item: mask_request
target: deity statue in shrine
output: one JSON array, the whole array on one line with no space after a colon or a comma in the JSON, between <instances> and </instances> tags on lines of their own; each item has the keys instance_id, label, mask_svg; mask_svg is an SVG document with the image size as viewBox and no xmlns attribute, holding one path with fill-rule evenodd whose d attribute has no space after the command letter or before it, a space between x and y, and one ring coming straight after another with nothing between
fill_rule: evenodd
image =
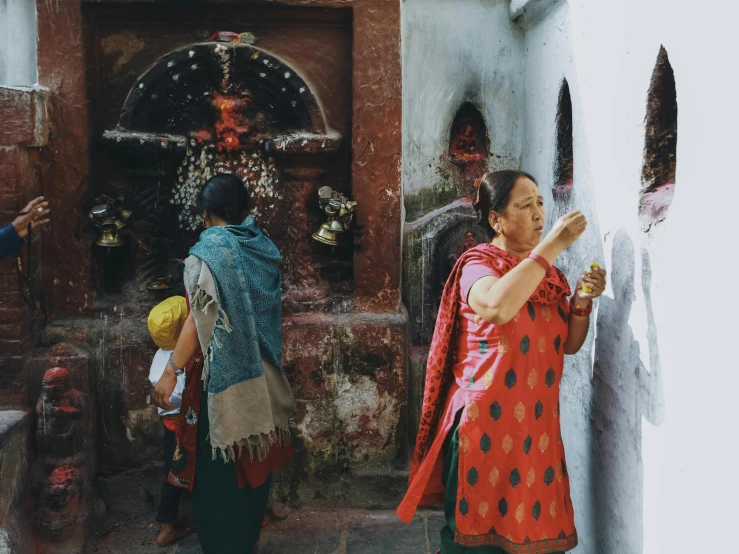
<instances>
[{"instance_id":1,"label":"deity statue in shrine","mask_svg":"<svg viewBox=\"0 0 739 554\"><path fill-rule=\"evenodd\" d=\"M56 467L63 464L79 465L84 454L81 443L83 438L79 430L85 411L86 402L82 394L71 386L70 372L65 368L57 367L49 370L44 374L42 384L43 390L36 406L37 421L36 436L36 444L44 465L48 468Z\"/></svg>"}]
</instances>

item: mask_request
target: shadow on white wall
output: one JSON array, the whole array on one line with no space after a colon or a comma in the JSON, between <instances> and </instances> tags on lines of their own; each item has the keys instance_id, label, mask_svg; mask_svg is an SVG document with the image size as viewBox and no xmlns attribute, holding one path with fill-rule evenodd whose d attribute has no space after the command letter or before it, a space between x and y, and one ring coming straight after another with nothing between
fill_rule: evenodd
<instances>
[{"instance_id":1,"label":"shadow on white wall","mask_svg":"<svg viewBox=\"0 0 739 554\"><path fill-rule=\"evenodd\" d=\"M664 398L656 328L651 301L651 266L647 250L642 250L642 283L647 315L647 330L649 369L641 362L639 342L635 338L629 320L635 298L635 258L633 242L626 232L619 230L613 242L610 278L614 297L601 296L597 319L591 419L594 452L591 458L591 508L596 516L595 541L597 552L640 554L643 550L643 493L642 420L646 419L651 425L660 425L664 418Z\"/></svg>"}]
</instances>

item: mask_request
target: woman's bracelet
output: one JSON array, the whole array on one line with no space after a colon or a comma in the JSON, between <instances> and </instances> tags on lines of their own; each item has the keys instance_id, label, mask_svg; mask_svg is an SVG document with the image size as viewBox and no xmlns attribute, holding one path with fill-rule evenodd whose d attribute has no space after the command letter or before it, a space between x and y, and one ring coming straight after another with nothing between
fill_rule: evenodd
<instances>
[{"instance_id":1,"label":"woman's bracelet","mask_svg":"<svg viewBox=\"0 0 739 554\"><path fill-rule=\"evenodd\" d=\"M173 354L171 351L169 359L169 363L172 367L176 376L180 376L184 374L185 372L185 368L179 368L174 361Z\"/></svg>"},{"instance_id":2,"label":"woman's bracelet","mask_svg":"<svg viewBox=\"0 0 739 554\"><path fill-rule=\"evenodd\" d=\"M593 303L591 299L588 304L585 308L577 308L575 304L574 297L570 300L570 310L573 315L580 317L586 317L590 315L592 311Z\"/></svg>"},{"instance_id":3,"label":"woman's bracelet","mask_svg":"<svg viewBox=\"0 0 739 554\"><path fill-rule=\"evenodd\" d=\"M552 265L542 256L534 252L531 252L528 257L534 260L541 265L541 266L547 273Z\"/></svg>"}]
</instances>

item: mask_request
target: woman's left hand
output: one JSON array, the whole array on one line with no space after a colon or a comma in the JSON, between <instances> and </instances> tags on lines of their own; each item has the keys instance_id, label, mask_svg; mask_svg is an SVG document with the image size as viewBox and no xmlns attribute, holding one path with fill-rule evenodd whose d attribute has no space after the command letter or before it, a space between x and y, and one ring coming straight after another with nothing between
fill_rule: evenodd
<instances>
[{"instance_id":1,"label":"woman's left hand","mask_svg":"<svg viewBox=\"0 0 739 554\"><path fill-rule=\"evenodd\" d=\"M164 409L171 410L173 405L169 402L176 385L177 377L172 368L168 365L166 369L152 391L152 398L156 406Z\"/></svg>"},{"instance_id":2,"label":"woman's left hand","mask_svg":"<svg viewBox=\"0 0 739 554\"><path fill-rule=\"evenodd\" d=\"M605 289L606 285L606 270L602 268L597 267L595 268L590 268L579 277L574 295L577 300L586 303L597 297L601 296ZM592 291L588 292L583 291L583 285Z\"/></svg>"}]
</instances>

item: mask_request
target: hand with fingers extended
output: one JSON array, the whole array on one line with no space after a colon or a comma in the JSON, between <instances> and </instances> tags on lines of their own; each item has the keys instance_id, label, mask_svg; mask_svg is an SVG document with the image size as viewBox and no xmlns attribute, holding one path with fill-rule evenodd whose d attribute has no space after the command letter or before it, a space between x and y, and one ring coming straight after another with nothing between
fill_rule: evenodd
<instances>
[{"instance_id":1,"label":"hand with fingers extended","mask_svg":"<svg viewBox=\"0 0 739 554\"><path fill-rule=\"evenodd\" d=\"M27 204L20 214L15 219L12 223L19 238L24 238L28 235L29 225L31 229L44 225L51 220L47 217L51 212L48 207L48 203L43 196L36 198Z\"/></svg>"},{"instance_id":2,"label":"hand with fingers extended","mask_svg":"<svg viewBox=\"0 0 739 554\"><path fill-rule=\"evenodd\" d=\"M579 211L572 211L559 218L554 224L552 228L546 236L543 242L547 242L556 246L560 251L565 249L572 245L584 232L587 226L587 221L584 215Z\"/></svg>"}]
</instances>

